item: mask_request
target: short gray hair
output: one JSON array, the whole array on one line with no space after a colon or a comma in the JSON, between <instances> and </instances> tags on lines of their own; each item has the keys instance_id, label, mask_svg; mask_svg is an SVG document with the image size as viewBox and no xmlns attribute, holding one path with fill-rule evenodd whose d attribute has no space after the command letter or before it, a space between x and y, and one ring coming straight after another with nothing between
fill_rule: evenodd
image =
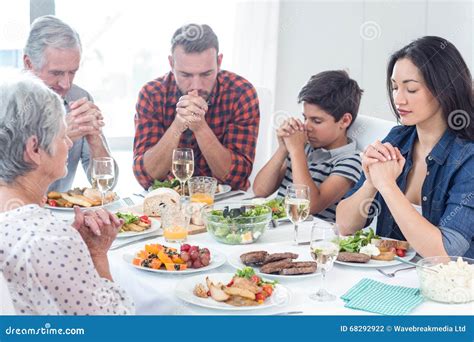
<instances>
[{"instance_id":1,"label":"short gray hair","mask_svg":"<svg viewBox=\"0 0 474 342\"><path fill-rule=\"evenodd\" d=\"M38 18L32 23L26 45L24 49L24 54L29 56L35 68L41 68L44 62L43 58L45 49L49 47L60 49L77 49L82 53L82 47L79 35L74 29L55 16L47 15Z\"/></svg>"},{"instance_id":2,"label":"short gray hair","mask_svg":"<svg viewBox=\"0 0 474 342\"><path fill-rule=\"evenodd\" d=\"M219 44L217 36L209 25L204 24L202 25L192 23L183 26L177 29L173 35L171 42L172 45L171 50L172 54L177 46L182 46L186 53L200 53L210 48L215 48L218 54L219 50Z\"/></svg>"},{"instance_id":3,"label":"short gray hair","mask_svg":"<svg viewBox=\"0 0 474 342\"><path fill-rule=\"evenodd\" d=\"M0 70L0 181L9 184L13 183L17 177L22 176L34 169L33 165L24 160L24 154L27 142L30 137L36 136L40 148L50 154L54 152L53 140L59 133L61 120L64 120L65 110L60 97L50 89L39 79L29 72L21 72L17 70Z\"/></svg>"}]
</instances>

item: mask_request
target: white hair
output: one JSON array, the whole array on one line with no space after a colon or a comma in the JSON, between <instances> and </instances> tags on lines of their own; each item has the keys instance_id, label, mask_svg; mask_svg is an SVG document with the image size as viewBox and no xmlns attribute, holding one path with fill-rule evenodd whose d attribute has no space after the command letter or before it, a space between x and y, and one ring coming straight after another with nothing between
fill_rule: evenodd
<instances>
[{"instance_id":1,"label":"white hair","mask_svg":"<svg viewBox=\"0 0 474 342\"><path fill-rule=\"evenodd\" d=\"M77 49L82 53L82 47L79 35L76 31L57 17L51 15L47 15L38 18L32 23L26 45L24 49L24 54L30 58L35 68L41 68L44 63L44 52L47 47L62 49Z\"/></svg>"},{"instance_id":2,"label":"white hair","mask_svg":"<svg viewBox=\"0 0 474 342\"><path fill-rule=\"evenodd\" d=\"M22 176L33 170L33 166L24 160L24 153L28 139L36 136L40 148L51 154L54 150L53 140L59 134L61 120L64 120L65 110L60 97L50 89L38 78L29 72L7 69L0 70L0 181L10 185L17 177Z\"/></svg>"}]
</instances>

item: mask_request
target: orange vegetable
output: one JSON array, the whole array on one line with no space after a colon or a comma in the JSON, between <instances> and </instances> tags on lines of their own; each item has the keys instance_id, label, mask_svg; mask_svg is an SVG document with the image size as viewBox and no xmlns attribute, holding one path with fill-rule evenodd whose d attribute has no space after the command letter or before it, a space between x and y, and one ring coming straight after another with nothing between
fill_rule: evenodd
<instances>
[{"instance_id":1,"label":"orange vegetable","mask_svg":"<svg viewBox=\"0 0 474 342\"><path fill-rule=\"evenodd\" d=\"M142 250L137 253L137 258L145 259L148 258L149 254L146 250Z\"/></svg>"},{"instance_id":2,"label":"orange vegetable","mask_svg":"<svg viewBox=\"0 0 474 342\"><path fill-rule=\"evenodd\" d=\"M168 271L175 271L179 270L180 271L188 269L186 268L188 267L184 264L183 264L165 263L165 266Z\"/></svg>"},{"instance_id":3,"label":"orange vegetable","mask_svg":"<svg viewBox=\"0 0 474 342\"><path fill-rule=\"evenodd\" d=\"M134 264L132 265L141 266L141 262L144 260L140 258L134 258L132 262Z\"/></svg>"},{"instance_id":4,"label":"orange vegetable","mask_svg":"<svg viewBox=\"0 0 474 342\"><path fill-rule=\"evenodd\" d=\"M160 269L160 268L162 264L162 262L161 261L157 259L153 259L151 263L150 264L151 268L154 269Z\"/></svg>"},{"instance_id":5,"label":"orange vegetable","mask_svg":"<svg viewBox=\"0 0 474 342\"><path fill-rule=\"evenodd\" d=\"M169 263L173 263L172 259L162 250L158 252L158 257L162 263L166 264Z\"/></svg>"}]
</instances>

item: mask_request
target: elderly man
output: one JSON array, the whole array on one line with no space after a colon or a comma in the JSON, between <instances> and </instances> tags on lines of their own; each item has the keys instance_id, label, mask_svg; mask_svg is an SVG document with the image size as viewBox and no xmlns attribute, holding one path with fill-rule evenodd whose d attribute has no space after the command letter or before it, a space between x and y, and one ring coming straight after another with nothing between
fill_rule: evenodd
<instances>
[{"instance_id":1,"label":"elderly man","mask_svg":"<svg viewBox=\"0 0 474 342\"><path fill-rule=\"evenodd\" d=\"M189 24L179 29L173 34L170 61L171 72L147 83L141 90L136 108L134 152L134 170L136 178L144 188L149 187L153 180L171 177L170 173L173 149L180 147L193 148L195 161L194 175L212 176L236 189L246 190L249 186L248 178L252 170L259 124L259 105L255 89L247 80L231 72L220 69L223 57L219 52L218 38L208 25Z\"/></svg>"},{"instance_id":2,"label":"elderly man","mask_svg":"<svg viewBox=\"0 0 474 342\"><path fill-rule=\"evenodd\" d=\"M44 16L35 20L32 24L27 42L24 51L24 68L33 72L37 76L49 87L63 98L66 110L67 134L73 144L68 156L68 174L63 178L58 180L52 184L49 190L66 191L71 188L79 161L81 161L84 169L90 180L91 168L91 159L101 157L111 157L105 138L102 133L104 123L101 111L93 102L91 95L83 89L73 84L74 77L79 68L82 48L79 36L70 26L54 16ZM118 170L116 165L116 175Z\"/></svg>"}]
</instances>

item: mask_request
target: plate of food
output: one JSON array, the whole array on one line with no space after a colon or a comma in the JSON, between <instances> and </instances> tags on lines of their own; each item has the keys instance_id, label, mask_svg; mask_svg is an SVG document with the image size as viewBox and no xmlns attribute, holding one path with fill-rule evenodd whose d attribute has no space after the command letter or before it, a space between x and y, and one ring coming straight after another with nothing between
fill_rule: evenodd
<instances>
[{"instance_id":1,"label":"plate of food","mask_svg":"<svg viewBox=\"0 0 474 342\"><path fill-rule=\"evenodd\" d=\"M88 208L101 207L101 194L99 190L91 188L75 188L66 192L60 192L52 191L47 194L47 200L45 208L54 210L69 211L73 211L73 206L76 205L83 208ZM115 192L111 191L107 191L104 197L104 207L110 206L118 202L119 198Z\"/></svg>"},{"instance_id":2,"label":"plate of food","mask_svg":"<svg viewBox=\"0 0 474 342\"><path fill-rule=\"evenodd\" d=\"M229 256L229 264L236 269L240 269L246 267L252 267L258 275L271 279L283 280L290 279L299 279L313 277L320 274L317 270L317 264L311 257L309 248L305 248L303 253L300 251L303 249L296 247L283 247L273 246L264 250L255 250L244 253L235 253Z\"/></svg>"},{"instance_id":3,"label":"plate of food","mask_svg":"<svg viewBox=\"0 0 474 342\"><path fill-rule=\"evenodd\" d=\"M135 268L146 271L163 274L189 274L208 271L221 266L226 262L226 256L222 253L216 250L210 252L208 248L201 248L198 246L192 246L188 244L174 246L169 246L161 244L149 244L135 254L123 254L123 261Z\"/></svg>"},{"instance_id":4,"label":"plate of food","mask_svg":"<svg viewBox=\"0 0 474 342\"><path fill-rule=\"evenodd\" d=\"M355 235L342 238L339 242L339 253L335 263L348 266L364 268L375 268L395 266L403 263L395 259L395 255L407 261L411 260L416 256L416 252L409 246L408 242L394 239L384 238L376 236L372 228L367 231L358 231Z\"/></svg>"},{"instance_id":5,"label":"plate of food","mask_svg":"<svg viewBox=\"0 0 474 342\"><path fill-rule=\"evenodd\" d=\"M182 194L181 187L180 183L178 179L173 179L169 180L162 181L156 180L154 180L153 184L149 187L148 191L150 192L159 188L170 188L174 190L180 194ZM215 198L219 198L219 196L229 192L232 190L231 186L226 184L218 184L216 188L215 197ZM189 192L188 187L185 187L185 196L189 196Z\"/></svg>"},{"instance_id":6,"label":"plate of food","mask_svg":"<svg viewBox=\"0 0 474 342\"><path fill-rule=\"evenodd\" d=\"M284 286L260 277L255 274L252 268L248 267L234 273L224 273L204 274L191 277L179 283L175 290L176 296L185 302L206 308L212 309L234 311L243 311L265 309L271 308L277 306L281 307L289 304L291 297L291 292Z\"/></svg>"},{"instance_id":7,"label":"plate of food","mask_svg":"<svg viewBox=\"0 0 474 342\"><path fill-rule=\"evenodd\" d=\"M129 212L116 212L116 217L124 219L124 224L121 228L117 235L117 238L121 238L132 237L151 233L159 230L161 226L161 222L158 220L149 217L145 215L139 215Z\"/></svg>"}]
</instances>

